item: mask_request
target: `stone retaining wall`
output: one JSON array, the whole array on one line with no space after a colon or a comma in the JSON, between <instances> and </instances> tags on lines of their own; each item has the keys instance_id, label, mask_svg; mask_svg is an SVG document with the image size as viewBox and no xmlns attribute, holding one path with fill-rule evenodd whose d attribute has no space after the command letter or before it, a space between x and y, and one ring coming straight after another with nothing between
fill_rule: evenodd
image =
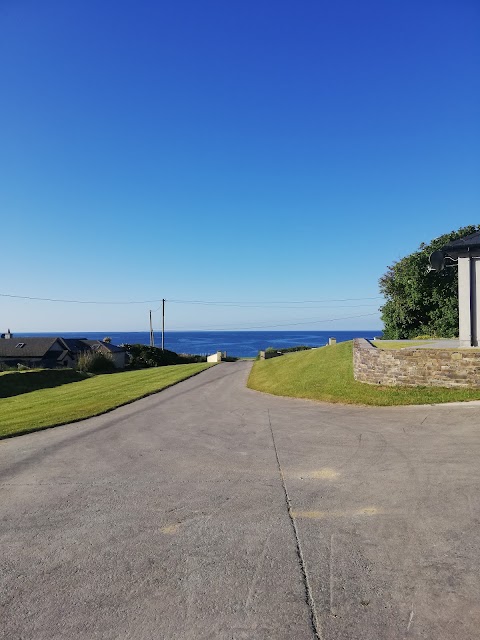
<instances>
[{"instance_id":1,"label":"stone retaining wall","mask_svg":"<svg viewBox=\"0 0 480 640\"><path fill-rule=\"evenodd\" d=\"M390 350L373 347L366 339L355 339L353 353L354 375L356 380L367 383L394 386L430 386L453 387L475 387L480 388L480 351L413 348Z\"/></svg>"}]
</instances>

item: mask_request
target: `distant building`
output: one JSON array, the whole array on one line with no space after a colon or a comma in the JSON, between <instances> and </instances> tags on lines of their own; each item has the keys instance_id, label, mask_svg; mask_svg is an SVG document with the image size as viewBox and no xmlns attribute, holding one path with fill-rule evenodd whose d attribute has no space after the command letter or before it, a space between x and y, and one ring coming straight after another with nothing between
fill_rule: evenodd
<instances>
[{"instance_id":1,"label":"distant building","mask_svg":"<svg viewBox=\"0 0 480 640\"><path fill-rule=\"evenodd\" d=\"M97 340L77 339L67 339L60 337L16 337L8 330L6 334L0 334L0 362L9 366L24 365L29 367L42 368L74 367L78 361L78 357L83 353L91 351L98 351L110 355L116 368L121 369L125 367L127 359L127 354L125 348Z\"/></svg>"},{"instance_id":2,"label":"distant building","mask_svg":"<svg viewBox=\"0 0 480 640\"><path fill-rule=\"evenodd\" d=\"M105 354L109 354L113 361L116 368L125 368L127 357L127 353L125 348L98 340L76 339L60 339L65 343L71 353L77 358L82 352L89 351L101 352Z\"/></svg>"}]
</instances>

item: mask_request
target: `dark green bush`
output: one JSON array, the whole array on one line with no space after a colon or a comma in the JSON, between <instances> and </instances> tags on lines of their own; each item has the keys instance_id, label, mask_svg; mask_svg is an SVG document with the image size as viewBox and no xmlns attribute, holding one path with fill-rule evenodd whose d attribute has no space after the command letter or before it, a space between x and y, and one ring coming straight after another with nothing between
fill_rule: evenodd
<instances>
[{"instance_id":1,"label":"dark green bush","mask_svg":"<svg viewBox=\"0 0 480 640\"><path fill-rule=\"evenodd\" d=\"M8 363L1 363L0 361L0 372L13 371L17 371L17 369L16 365L6 364Z\"/></svg>"},{"instance_id":2,"label":"dark green bush","mask_svg":"<svg viewBox=\"0 0 480 640\"><path fill-rule=\"evenodd\" d=\"M109 355L101 352L87 351L80 354L76 367L78 371L89 373L107 373L116 370L112 357Z\"/></svg>"},{"instance_id":3,"label":"dark green bush","mask_svg":"<svg viewBox=\"0 0 480 640\"><path fill-rule=\"evenodd\" d=\"M130 365L135 368L154 367L202 362L206 362L206 356L201 356L185 354L178 354L172 351L167 350L163 350L157 347L152 347L147 345L137 344L123 344L130 356Z\"/></svg>"},{"instance_id":4,"label":"dark green bush","mask_svg":"<svg viewBox=\"0 0 480 640\"><path fill-rule=\"evenodd\" d=\"M205 362L207 361L207 357L206 355L184 354L178 354L179 359L180 357L180 364L197 363Z\"/></svg>"},{"instance_id":5,"label":"dark green bush","mask_svg":"<svg viewBox=\"0 0 480 640\"><path fill-rule=\"evenodd\" d=\"M286 348L279 348L279 349L272 347L268 347L265 351L269 353L274 352L285 354L283 353L298 352L296 351L310 350L312 347L304 345L299 345L295 346Z\"/></svg>"}]
</instances>

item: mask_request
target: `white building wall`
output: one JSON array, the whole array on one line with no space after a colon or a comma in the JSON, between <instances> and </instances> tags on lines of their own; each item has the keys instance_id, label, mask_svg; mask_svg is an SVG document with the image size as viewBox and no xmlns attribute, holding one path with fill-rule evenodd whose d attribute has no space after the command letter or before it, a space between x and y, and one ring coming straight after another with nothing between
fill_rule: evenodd
<instances>
[{"instance_id":1,"label":"white building wall","mask_svg":"<svg viewBox=\"0 0 480 640\"><path fill-rule=\"evenodd\" d=\"M219 351L218 352L209 356L207 356L207 361L208 363L212 363L221 362L222 360L222 353L223 352Z\"/></svg>"},{"instance_id":2,"label":"white building wall","mask_svg":"<svg viewBox=\"0 0 480 640\"><path fill-rule=\"evenodd\" d=\"M478 346L480 338L480 258L471 258L471 305L472 313L471 311L472 334L472 346Z\"/></svg>"},{"instance_id":3,"label":"white building wall","mask_svg":"<svg viewBox=\"0 0 480 640\"><path fill-rule=\"evenodd\" d=\"M467 347L471 346L472 342L472 327L471 296L471 287L472 289L470 257L458 257L458 287L459 309L459 334L460 346ZM480 277L478 281L480 282Z\"/></svg>"}]
</instances>

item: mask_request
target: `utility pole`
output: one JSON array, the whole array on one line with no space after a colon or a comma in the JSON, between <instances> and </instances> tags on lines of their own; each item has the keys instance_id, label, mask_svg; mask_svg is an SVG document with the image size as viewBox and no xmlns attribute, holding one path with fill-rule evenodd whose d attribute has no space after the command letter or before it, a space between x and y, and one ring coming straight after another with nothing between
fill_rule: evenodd
<instances>
[{"instance_id":1,"label":"utility pole","mask_svg":"<svg viewBox=\"0 0 480 640\"><path fill-rule=\"evenodd\" d=\"M162 351L164 351L164 341L165 323L165 299L162 299Z\"/></svg>"},{"instance_id":2,"label":"utility pole","mask_svg":"<svg viewBox=\"0 0 480 640\"><path fill-rule=\"evenodd\" d=\"M154 345L154 335L152 323L152 312L150 309L149 313L150 327L150 346L153 347Z\"/></svg>"}]
</instances>

